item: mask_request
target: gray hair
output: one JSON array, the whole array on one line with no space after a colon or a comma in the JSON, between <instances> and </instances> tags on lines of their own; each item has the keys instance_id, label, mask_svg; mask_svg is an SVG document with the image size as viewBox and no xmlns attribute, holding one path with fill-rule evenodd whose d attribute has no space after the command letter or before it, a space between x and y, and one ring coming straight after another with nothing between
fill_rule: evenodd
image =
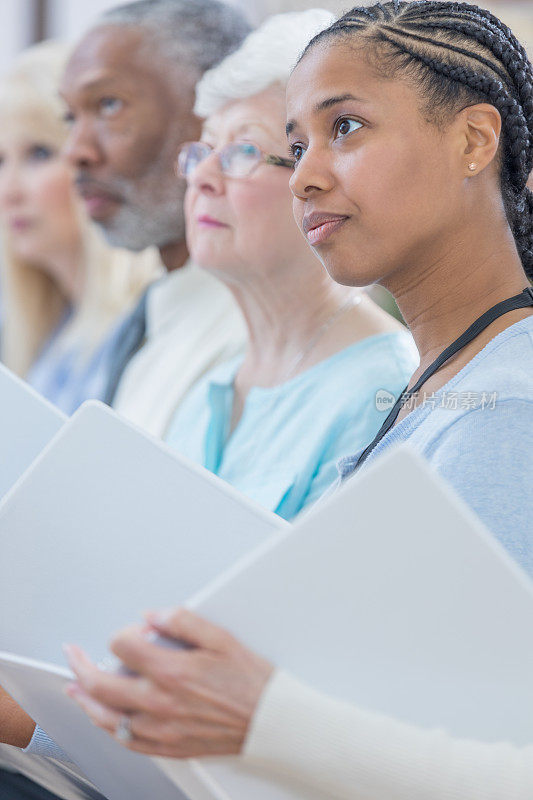
<instances>
[{"instance_id":1,"label":"gray hair","mask_svg":"<svg viewBox=\"0 0 533 800\"><path fill-rule=\"evenodd\" d=\"M292 12L275 15L269 18L256 30L251 33L237 51L230 54L218 65L206 72L196 87L196 97L195 112L199 117L206 118L230 101L250 97L277 83L285 85L301 54L311 39L322 30L330 26L336 17L325 9L310 9L302 12Z\"/></svg>"},{"instance_id":2,"label":"gray hair","mask_svg":"<svg viewBox=\"0 0 533 800\"><path fill-rule=\"evenodd\" d=\"M157 52L175 64L189 68L199 76L219 62L239 46L251 29L242 12L218 0L139 0L112 8L100 16L97 25L114 25L146 28L157 45Z\"/></svg>"}]
</instances>

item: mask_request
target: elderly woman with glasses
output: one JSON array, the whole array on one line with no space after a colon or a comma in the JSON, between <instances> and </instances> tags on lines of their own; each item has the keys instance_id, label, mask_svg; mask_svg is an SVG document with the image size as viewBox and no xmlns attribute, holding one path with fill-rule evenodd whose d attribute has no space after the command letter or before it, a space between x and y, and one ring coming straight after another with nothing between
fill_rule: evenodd
<instances>
[{"instance_id":1,"label":"elderly woman with glasses","mask_svg":"<svg viewBox=\"0 0 533 800\"><path fill-rule=\"evenodd\" d=\"M294 63L310 37L333 20L328 11L316 10L275 16L249 36L242 48L204 76L197 88L196 113L205 120L200 141L185 144L179 155L178 170L188 183L186 203L188 245L194 261L228 285L242 310L249 332L246 354L212 370L185 398L168 429L167 443L224 479L261 504L289 520L317 498L336 477L336 461L342 456L369 441L380 425L393 398L400 393L419 358L409 334L363 292L333 283L293 222L289 184L293 162L288 156L285 134L285 86ZM328 223L332 228L339 222L333 218Z\"/></svg>"}]
</instances>

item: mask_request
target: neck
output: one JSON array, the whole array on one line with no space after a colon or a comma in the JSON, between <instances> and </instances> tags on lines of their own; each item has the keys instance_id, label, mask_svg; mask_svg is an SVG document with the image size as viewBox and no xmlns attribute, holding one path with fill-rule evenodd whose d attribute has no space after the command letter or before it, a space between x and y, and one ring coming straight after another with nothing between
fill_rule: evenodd
<instances>
[{"instance_id":1,"label":"neck","mask_svg":"<svg viewBox=\"0 0 533 800\"><path fill-rule=\"evenodd\" d=\"M499 226L484 226L472 240L471 229L468 235L457 235L452 246L448 247L444 253L429 260L423 266L409 267L383 283L394 295L401 312L413 335L421 357L420 371L427 366L477 318L495 304L522 291L528 284L512 235L507 225L502 222Z\"/></svg>"},{"instance_id":2,"label":"neck","mask_svg":"<svg viewBox=\"0 0 533 800\"><path fill-rule=\"evenodd\" d=\"M232 291L242 311L249 333L248 343L244 361L239 374L241 381L251 385L255 383L266 385L276 383L283 379L290 367L306 347L319 328L353 295L353 289L335 284L313 256L311 261L299 266L293 265L289 271L284 264L277 269L269 268L263 276L250 269L245 281L228 285Z\"/></svg>"},{"instance_id":3,"label":"neck","mask_svg":"<svg viewBox=\"0 0 533 800\"><path fill-rule=\"evenodd\" d=\"M169 243L160 247L159 250L161 259L164 265L169 272L179 269L185 264L188 258L188 250L185 240L179 240L179 241Z\"/></svg>"}]
</instances>

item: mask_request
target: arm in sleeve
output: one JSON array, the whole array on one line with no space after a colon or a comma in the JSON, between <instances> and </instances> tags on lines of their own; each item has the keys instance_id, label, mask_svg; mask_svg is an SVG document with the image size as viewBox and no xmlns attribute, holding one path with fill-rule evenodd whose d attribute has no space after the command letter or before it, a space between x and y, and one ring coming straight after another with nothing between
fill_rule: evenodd
<instances>
[{"instance_id":1,"label":"arm in sleeve","mask_svg":"<svg viewBox=\"0 0 533 800\"><path fill-rule=\"evenodd\" d=\"M282 671L276 671L267 686L252 721L243 752L244 762L290 780L333 800L470 800L530 800L533 795L533 745L518 749L507 743L486 743L452 738L443 731L424 729L333 699L302 684L292 676Z\"/></svg>"},{"instance_id":2,"label":"arm in sleeve","mask_svg":"<svg viewBox=\"0 0 533 800\"><path fill-rule=\"evenodd\" d=\"M73 764L72 759L37 725L36 725L32 738L26 748L22 749L23 753L51 758L66 764Z\"/></svg>"}]
</instances>

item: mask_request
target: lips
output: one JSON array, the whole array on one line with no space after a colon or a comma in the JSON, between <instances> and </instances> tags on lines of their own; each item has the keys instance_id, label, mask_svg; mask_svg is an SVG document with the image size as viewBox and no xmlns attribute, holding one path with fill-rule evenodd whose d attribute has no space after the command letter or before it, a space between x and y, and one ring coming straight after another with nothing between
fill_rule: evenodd
<instances>
[{"instance_id":1,"label":"lips","mask_svg":"<svg viewBox=\"0 0 533 800\"><path fill-rule=\"evenodd\" d=\"M33 222L30 218L26 217L11 217L7 222L8 227L15 233L22 233L28 230L33 226Z\"/></svg>"},{"instance_id":2,"label":"lips","mask_svg":"<svg viewBox=\"0 0 533 800\"><path fill-rule=\"evenodd\" d=\"M198 224L208 227L213 227L217 228L228 227L227 225L219 220L208 215L200 215L197 219Z\"/></svg>"},{"instance_id":3,"label":"lips","mask_svg":"<svg viewBox=\"0 0 533 800\"><path fill-rule=\"evenodd\" d=\"M123 198L117 194L106 189L95 182L81 178L76 181L76 186L79 193L85 204L87 211L92 219L98 220L106 218L116 210L116 205L123 203Z\"/></svg>"},{"instance_id":4,"label":"lips","mask_svg":"<svg viewBox=\"0 0 533 800\"><path fill-rule=\"evenodd\" d=\"M348 218L347 216L322 212L313 212L304 216L302 223L303 229L309 243L313 246L323 243L335 232L341 227Z\"/></svg>"}]
</instances>

